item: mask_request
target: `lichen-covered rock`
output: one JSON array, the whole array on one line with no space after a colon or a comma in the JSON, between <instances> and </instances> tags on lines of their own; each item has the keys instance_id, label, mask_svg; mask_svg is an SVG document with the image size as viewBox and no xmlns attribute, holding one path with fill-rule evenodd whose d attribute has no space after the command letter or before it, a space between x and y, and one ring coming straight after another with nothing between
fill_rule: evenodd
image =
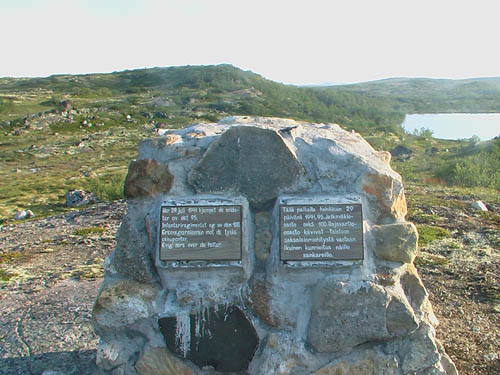
<instances>
[{"instance_id":1,"label":"lichen-covered rock","mask_svg":"<svg viewBox=\"0 0 500 375\"><path fill-rule=\"evenodd\" d=\"M156 281L158 277L152 260L149 241L145 221L139 222L133 220L129 213L124 218L118 232L116 249L109 259L109 264L113 271L143 283L152 283Z\"/></svg>"},{"instance_id":2,"label":"lichen-covered rock","mask_svg":"<svg viewBox=\"0 0 500 375\"><path fill-rule=\"evenodd\" d=\"M432 306L428 298L428 294L420 278L414 265L412 264L408 264L400 277L400 282L408 301L411 305L418 319L427 321L436 327L439 323L433 312Z\"/></svg>"},{"instance_id":3,"label":"lichen-covered rock","mask_svg":"<svg viewBox=\"0 0 500 375\"><path fill-rule=\"evenodd\" d=\"M231 117L214 124L198 124L169 132L161 138L140 141L138 160L131 163L125 189L128 199L128 212L118 233L116 250L105 263L105 280L94 306L93 324L101 338L97 356L99 366L107 375L220 375L224 373L295 375L456 375L456 370L435 337L433 328L437 323L425 289L412 263L417 253L417 233L413 224L404 222L407 209L401 177L389 166L390 153L376 151L357 133L346 131L336 124L314 124L275 118ZM212 255L202 260L160 259L159 243L173 241L197 251L198 237L210 237L214 229L221 232L236 223L241 230L240 242L236 236L230 247L241 249L242 259L219 259L213 256L217 241L202 250ZM195 206L218 206L229 201L242 203L241 220L225 222L210 218L200 223ZM316 257L319 247L341 244L331 251L347 251L354 242L359 245L353 261L347 253L326 259ZM282 258L281 241L298 244L291 251L308 250L308 257ZM164 225L169 219L160 213L162 204L182 207L170 226ZM302 206L300 214L286 220L280 205ZM325 214L337 204L347 208L344 215ZM361 208L359 218L349 214L347 207L354 202ZM333 205L318 213L313 206ZM354 236L352 226L363 229ZM294 227L287 236L281 230Z\"/></svg>"},{"instance_id":4,"label":"lichen-covered rock","mask_svg":"<svg viewBox=\"0 0 500 375\"><path fill-rule=\"evenodd\" d=\"M427 324L422 324L418 330L410 336L402 340L400 344L396 344L397 352L401 360L401 367L403 374L410 374L430 368L437 365L438 370L443 368L440 364L441 358L438 348L436 344L434 328ZM443 369L440 374L446 374Z\"/></svg>"},{"instance_id":5,"label":"lichen-covered rock","mask_svg":"<svg viewBox=\"0 0 500 375\"><path fill-rule=\"evenodd\" d=\"M193 168L189 176L189 183L200 193L234 192L239 193L246 197L252 206L261 206L276 198L280 191L295 184L303 173L303 168L276 131L254 127L233 127L228 130L216 141L212 144L198 164Z\"/></svg>"},{"instance_id":6,"label":"lichen-covered rock","mask_svg":"<svg viewBox=\"0 0 500 375\"><path fill-rule=\"evenodd\" d=\"M257 259L263 262L266 261L270 254L271 248L272 237L271 228L271 218L267 212L259 212L255 214L255 222L256 228L254 246L255 255Z\"/></svg>"},{"instance_id":7,"label":"lichen-covered rock","mask_svg":"<svg viewBox=\"0 0 500 375\"><path fill-rule=\"evenodd\" d=\"M65 196L66 200L65 205L68 207L76 207L90 204L94 203L98 200L92 192L87 192L83 190L69 190Z\"/></svg>"},{"instance_id":8,"label":"lichen-covered rock","mask_svg":"<svg viewBox=\"0 0 500 375\"><path fill-rule=\"evenodd\" d=\"M412 309L403 293L399 294L392 294L389 304L387 305L386 314L387 330L391 336L397 336L411 333L418 328L418 322L416 317Z\"/></svg>"},{"instance_id":9,"label":"lichen-covered rock","mask_svg":"<svg viewBox=\"0 0 500 375\"><path fill-rule=\"evenodd\" d=\"M411 333L418 328L418 323L410 305L402 291L393 288L387 289L379 285L369 282L359 282L354 285L347 285L341 282L329 280L319 287L314 296L308 334L308 341L318 352L337 352L370 341L384 340L388 338Z\"/></svg>"},{"instance_id":10,"label":"lichen-covered rock","mask_svg":"<svg viewBox=\"0 0 500 375\"><path fill-rule=\"evenodd\" d=\"M161 347L147 347L142 353L138 361L136 362L135 367L139 375L194 375L197 373L185 363L177 358L168 351L168 349Z\"/></svg>"},{"instance_id":11,"label":"lichen-covered rock","mask_svg":"<svg viewBox=\"0 0 500 375\"><path fill-rule=\"evenodd\" d=\"M397 358L393 355L386 355L375 349L371 349L369 350L361 350L342 357L332 362L311 374L313 375L400 375Z\"/></svg>"},{"instance_id":12,"label":"lichen-covered rock","mask_svg":"<svg viewBox=\"0 0 500 375\"><path fill-rule=\"evenodd\" d=\"M106 339L100 338L96 354L96 362L98 366L107 370L111 370L126 363L130 357L135 355L140 349L139 340L134 340L124 335L114 335L114 337Z\"/></svg>"},{"instance_id":13,"label":"lichen-covered rock","mask_svg":"<svg viewBox=\"0 0 500 375\"><path fill-rule=\"evenodd\" d=\"M124 190L125 197L130 198L134 198L154 196L160 193L167 193L169 192L173 182L173 176L169 171L167 166L159 163L155 160L149 159L140 160L132 161L129 167L128 174L125 181Z\"/></svg>"},{"instance_id":14,"label":"lichen-covered rock","mask_svg":"<svg viewBox=\"0 0 500 375\"><path fill-rule=\"evenodd\" d=\"M130 280L119 279L103 283L93 308L93 320L96 325L100 327L117 328L124 326L130 325L139 320L150 317L153 312L152 301L158 295L158 290L154 284L145 284Z\"/></svg>"},{"instance_id":15,"label":"lichen-covered rock","mask_svg":"<svg viewBox=\"0 0 500 375\"><path fill-rule=\"evenodd\" d=\"M266 374L281 375L304 374L310 374L313 369L319 367L320 361L310 351L306 349L304 342L290 332L282 331L270 333L264 342L265 344L258 360L251 363L249 370L249 374Z\"/></svg>"},{"instance_id":16,"label":"lichen-covered rock","mask_svg":"<svg viewBox=\"0 0 500 375\"><path fill-rule=\"evenodd\" d=\"M386 225L377 225L372 228L376 241L376 245L374 248L374 252L379 259L389 261L407 263L412 263L417 255L418 253L418 235L416 227L413 223L406 222L402 223L397 223Z\"/></svg>"},{"instance_id":17,"label":"lichen-covered rock","mask_svg":"<svg viewBox=\"0 0 500 375\"><path fill-rule=\"evenodd\" d=\"M400 176L395 174L391 175L379 173L369 172L362 176L361 182L362 190L368 195L370 199L374 201L379 209L379 214L377 219L377 223L390 223L404 218L407 212L406 197L405 199L404 190Z\"/></svg>"},{"instance_id":18,"label":"lichen-covered rock","mask_svg":"<svg viewBox=\"0 0 500 375\"><path fill-rule=\"evenodd\" d=\"M343 349L350 348L368 341L387 339L390 335L387 329L386 318L386 308L389 297L383 288L372 283L361 283L348 287L335 280L328 280L319 287L313 298L313 303L308 335L308 341L318 352L337 352Z\"/></svg>"}]
</instances>

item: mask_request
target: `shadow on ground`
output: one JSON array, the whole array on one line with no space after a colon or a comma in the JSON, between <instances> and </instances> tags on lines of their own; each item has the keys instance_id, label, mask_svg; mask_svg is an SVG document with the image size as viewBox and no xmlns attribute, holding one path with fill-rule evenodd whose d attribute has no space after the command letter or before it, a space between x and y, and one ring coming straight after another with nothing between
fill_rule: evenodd
<instances>
[{"instance_id":1,"label":"shadow on ground","mask_svg":"<svg viewBox=\"0 0 500 375\"><path fill-rule=\"evenodd\" d=\"M83 350L81 351L59 352L42 353L38 355L23 357L4 358L0 359L0 375L42 375L45 371L47 375L97 375L99 371L95 363L96 350Z\"/></svg>"}]
</instances>

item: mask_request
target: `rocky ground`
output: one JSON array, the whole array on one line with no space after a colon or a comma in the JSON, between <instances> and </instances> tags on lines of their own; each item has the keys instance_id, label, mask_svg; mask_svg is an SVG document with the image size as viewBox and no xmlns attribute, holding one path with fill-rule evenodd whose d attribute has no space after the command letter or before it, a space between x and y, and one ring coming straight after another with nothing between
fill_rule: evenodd
<instances>
[{"instance_id":1,"label":"rocky ground","mask_svg":"<svg viewBox=\"0 0 500 375\"><path fill-rule=\"evenodd\" d=\"M87 208L52 217L3 226L0 230L0 317L0 374L60 375L79 374L88 375L96 373L95 352L97 341L89 323L92 306L102 275L101 261L113 250L115 233L126 210L124 201L107 204L103 203ZM437 334L462 375L500 375L500 216L494 213L484 214L469 208L474 197L450 196L448 192L434 189L418 193L424 196L440 197L451 204L437 205L428 200L411 202L409 218L421 226L436 227L448 230L441 237L423 246L417 261L419 271L430 294L432 303L440 323ZM500 206L490 204L490 209L500 213ZM408 196L416 192L415 188L409 187Z\"/></svg>"}]
</instances>

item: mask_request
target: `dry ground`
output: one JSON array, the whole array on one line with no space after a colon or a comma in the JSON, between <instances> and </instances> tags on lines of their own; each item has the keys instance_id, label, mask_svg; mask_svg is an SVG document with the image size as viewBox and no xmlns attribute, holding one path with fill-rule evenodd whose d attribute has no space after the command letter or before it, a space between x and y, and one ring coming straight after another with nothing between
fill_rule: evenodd
<instances>
[{"instance_id":1,"label":"dry ground","mask_svg":"<svg viewBox=\"0 0 500 375\"><path fill-rule=\"evenodd\" d=\"M1 227L0 234L1 277L11 281L0 283L0 374L61 375L80 374L87 375L96 374L95 355L97 340L89 324L92 305L102 276L101 261L113 250L115 233L125 212L125 202L115 202L110 204L102 204L57 216ZM463 203L453 208L413 204L410 208L409 220L448 229L450 235L424 246L417 261L419 271L430 294L432 303L440 323L437 334L462 375L500 375L500 240L498 216L481 214L469 208L470 197L449 197ZM491 207L499 213L499 207Z\"/></svg>"}]
</instances>

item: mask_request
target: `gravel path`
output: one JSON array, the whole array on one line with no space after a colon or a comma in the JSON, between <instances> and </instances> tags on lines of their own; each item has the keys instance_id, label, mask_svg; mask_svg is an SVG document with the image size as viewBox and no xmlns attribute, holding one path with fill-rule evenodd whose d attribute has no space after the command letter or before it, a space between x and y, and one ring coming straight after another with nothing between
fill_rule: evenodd
<instances>
[{"instance_id":1,"label":"gravel path","mask_svg":"<svg viewBox=\"0 0 500 375\"><path fill-rule=\"evenodd\" d=\"M102 278L101 262L115 247L114 237L125 211L124 201L110 204L103 204L57 216L3 227L0 232L0 253L7 261L2 264L2 269L12 276L11 283L1 283L0 310L0 374L61 375L95 375L98 370L95 364L95 350L97 346L97 339L90 325L91 310Z\"/></svg>"}]
</instances>

